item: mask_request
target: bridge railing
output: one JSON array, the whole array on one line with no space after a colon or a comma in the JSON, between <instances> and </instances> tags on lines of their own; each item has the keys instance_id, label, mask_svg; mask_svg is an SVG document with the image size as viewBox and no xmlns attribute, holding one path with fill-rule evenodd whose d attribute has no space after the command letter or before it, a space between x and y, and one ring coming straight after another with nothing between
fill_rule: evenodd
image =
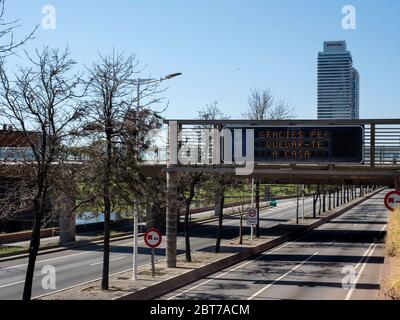
<instances>
[{"instance_id":1,"label":"bridge railing","mask_svg":"<svg viewBox=\"0 0 400 320\"><path fill-rule=\"evenodd\" d=\"M178 144L177 153L172 157L176 159L184 159L192 165L196 165L213 164L214 148L214 142L211 136L204 133L204 129L221 129L225 126L249 127L253 126L278 127L303 126L311 127L314 126L362 126L364 129L364 138L363 145L364 161L359 165L367 167L383 167L400 168L400 119L370 119L348 120L238 120L183 120L165 120L164 123L168 125L172 124L176 125L178 134L176 138L168 135L168 141L172 141L171 138ZM171 149L167 143L164 154L166 161L171 159ZM293 159L292 163L301 164L311 162L294 161ZM329 160L322 163L315 162L315 164L330 164ZM263 161L263 164L268 164L268 161ZM179 148L184 144L185 148Z\"/></svg>"}]
</instances>

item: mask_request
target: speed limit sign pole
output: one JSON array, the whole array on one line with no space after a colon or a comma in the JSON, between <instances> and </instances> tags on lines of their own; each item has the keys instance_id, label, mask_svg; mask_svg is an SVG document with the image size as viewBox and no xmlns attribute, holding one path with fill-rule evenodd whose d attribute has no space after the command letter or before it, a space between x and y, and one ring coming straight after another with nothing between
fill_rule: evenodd
<instances>
[{"instance_id":1,"label":"speed limit sign pole","mask_svg":"<svg viewBox=\"0 0 400 320\"><path fill-rule=\"evenodd\" d=\"M151 248L151 259L152 277L156 276L155 275L155 248L159 246L160 245L162 240L162 236L160 231L154 228L151 228L146 232L144 236L144 240L146 245Z\"/></svg>"},{"instance_id":2,"label":"speed limit sign pole","mask_svg":"<svg viewBox=\"0 0 400 320\"><path fill-rule=\"evenodd\" d=\"M153 279L155 275L155 250L153 247L151 250L151 262L152 274Z\"/></svg>"},{"instance_id":3,"label":"speed limit sign pole","mask_svg":"<svg viewBox=\"0 0 400 320\"><path fill-rule=\"evenodd\" d=\"M253 209L254 207L254 178L252 178L251 183L251 205ZM253 241L254 225L255 224L251 224L251 241Z\"/></svg>"},{"instance_id":4,"label":"speed limit sign pole","mask_svg":"<svg viewBox=\"0 0 400 320\"><path fill-rule=\"evenodd\" d=\"M250 207L249 209L248 207L247 218L247 225L249 225L251 229L251 236L250 238L252 242L253 240L253 232L254 226L256 223L257 216L256 218L257 213L256 209L252 207Z\"/></svg>"}]
</instances>

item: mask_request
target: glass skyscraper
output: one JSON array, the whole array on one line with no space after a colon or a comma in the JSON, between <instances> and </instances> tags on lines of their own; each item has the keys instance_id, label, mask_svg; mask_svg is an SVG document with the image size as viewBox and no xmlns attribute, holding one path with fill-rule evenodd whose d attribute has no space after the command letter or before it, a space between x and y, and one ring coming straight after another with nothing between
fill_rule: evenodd
<instances>
[{"instance_id":1,"label":"glass skyscraper","mask_svg":"<svg viewBox=\"0 0 400 320\"><path fill-rule=\"evenodd\" d=\"M354 68L351 53L347 50L346 41L330 41L324 43L324 51L318 53L318 100L317 109L318 119L359 119L359 72Z\"/></svg>"}]
</instances>

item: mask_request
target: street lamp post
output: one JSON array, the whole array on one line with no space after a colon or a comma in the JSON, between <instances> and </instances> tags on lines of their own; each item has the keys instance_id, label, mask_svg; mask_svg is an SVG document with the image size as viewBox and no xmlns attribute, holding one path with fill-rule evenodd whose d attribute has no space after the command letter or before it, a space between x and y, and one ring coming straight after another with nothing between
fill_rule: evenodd
<instances>
[{"instance_id":1,"label":"street lamp post","mask_svg":"<svg viewBox=\"0 0 400 320\"><path fill-rule=\"evenodd\" d=\"M133 280L137 280L138 268L137 258L138 254L138 214L136 209L134 206L134 215L133 238ZM136 78L138 79L129 80L127 81L131 82L137 86L137 108L139 111L140 105L140 85L143 83L148 84L152 83L161 82L165 80L168 80L174 77L181 75L181 73L175 73L164 76L158 79L144 79Z\"/></svg>"}]
</instances>

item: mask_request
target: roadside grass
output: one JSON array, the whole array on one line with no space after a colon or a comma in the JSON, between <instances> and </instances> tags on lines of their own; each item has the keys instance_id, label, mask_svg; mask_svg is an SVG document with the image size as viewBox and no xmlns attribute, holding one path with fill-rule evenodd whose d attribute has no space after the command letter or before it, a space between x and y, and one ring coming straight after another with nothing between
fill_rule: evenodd
<instances>
[{"instance_id":1,"label":"roadside grass","mask_svg":"<svg viewBox=\"0 0 400 320\"><path fill-rule=\"evenodd\" d=\"M387 256L391 257L391 262L390 273L386 284L386 288L385 293L391 298L396 300L400 300L400 208L390 214L387 232L386 239L386 252Z\"/></svg>"},{"instance_id":2,"label":"roadside grass","mask_svg":"<svg viewBox=\"0 0 400 320\"><path fill-rule=\"evenodd\" d=\"M19 247L15 247L3 246L5 247L0 246L0 255L4 254L13 253L14 253L26 250L26 248Z\"/></svg>"}]
</instances>

